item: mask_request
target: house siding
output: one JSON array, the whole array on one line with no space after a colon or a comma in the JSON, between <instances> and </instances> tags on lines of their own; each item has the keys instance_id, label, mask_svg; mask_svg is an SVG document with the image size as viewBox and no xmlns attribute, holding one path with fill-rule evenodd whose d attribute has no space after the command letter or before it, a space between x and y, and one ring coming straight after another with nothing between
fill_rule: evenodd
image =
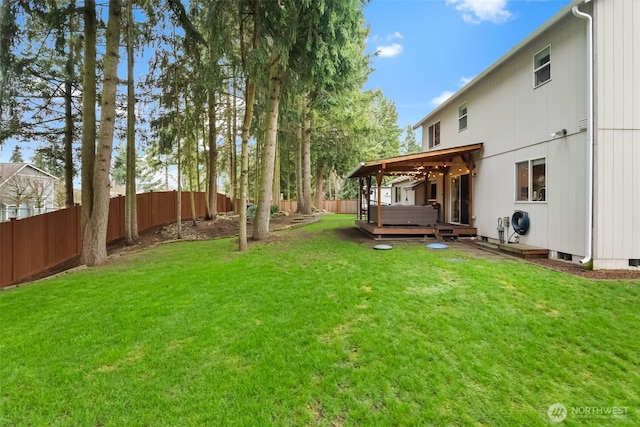
<instances>
[{"instance_id":1,"label":"house siding","mask_svg":"<svg viewBox=\"0 0 640 427\"><path fill-rule=\"evenodd\" d=\"M594 231L594 268L628 268L628 259L640 259L640 188L640 95L640 0L623 1L599 1L594 3L595 85L596 108L595 135Z\"/></svg>"},{"instance_id":2,"label":"house siding","mask_svg":"<svg viewBox=\"0 0 640 427\"><path fill-rule=\"evenodd\" d=\"M528 234L520 237L520 242L580 256L584 256L587 200L586 187L588 148L587 133L579 125L587 116L586 28L585 22L569 14L525 45L507 60L469 88L460 92L441 109L423 123L423 149L428 149L425 135L430 124L439 119L441 124L441 148L471 144L481 142L485 143L483 152L475 156L475 176L473 182L473 202L476 227L479 235L498 240L497 219L512 215L515 210L523 210L529 213L531 224ZM515 202L515 163L532 159L546 158L546 202ZM551 81L533 89L533 56L547 46L551 46ZM458 105L468 101L468 129L458 132ZM561 129L567 129L567 136L554 138L551 134Z\"/></svg>"}]
</instances>

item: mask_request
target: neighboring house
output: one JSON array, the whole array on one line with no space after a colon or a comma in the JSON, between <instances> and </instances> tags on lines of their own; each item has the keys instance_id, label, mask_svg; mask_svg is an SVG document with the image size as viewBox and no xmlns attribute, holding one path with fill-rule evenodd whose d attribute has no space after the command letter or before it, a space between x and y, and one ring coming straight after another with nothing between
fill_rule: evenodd
<instances>
[{"instance_id":1,"label":"neighboring house","mask_svg":"<svg viewBox=\"0 0 640 427\"><path fill-rule=\"evenodd\" d=\"M521 243L551 250L549 257L593 264L593 269L635 269L640 262L640 2L636 0L575 0L415 125L422 130L423 153L414 155L363 163L350 174L362 181L395 171L412 170L413 176L424 179L429 190L434 186L438 202L442 205L441 220L455 224L466 224L476 228L478 237L494 241L499 239L497 219L512 216L516 210L528 213L529 227L525 235L516 235Z\"/></svg>"},{"instance_id":2,"label":"neighboring house","mask_svg":"<svg viewBox=\"0 0 640 427\"><path fill-rule=\"evenodd\" d=\"M0 221L5 221L11 218L23 218L55 210L55 196L56 188L60 180L56 177L40 169L26 163L0 163Z\"/></svg>"},{"instance_id":3,"label":"neighboring house","mask_svg":"<svg viewBox=\"0 0 640 427\"><path fill-rule=\"evenodd\" d=\"M426 184L424 180L415 180L408 176L401 176L390 181L392 200L391 201L391 205L425 205L427 202L427 193L424 188Z\"/></svg>"},{"instance_id":4,"label":"neighboring house","mask_svg":"<svg viewBox=\"0 0 640 427\"><path fill-rule=\"evenodd\" d=\"M388 205L392 204L392 188L388 185L382 185L380 188L380 199L382 205ZM370 198L372 203L377 204L378 191L376 186L371 190L371 194Z\"/></svg>"}]
</instances>

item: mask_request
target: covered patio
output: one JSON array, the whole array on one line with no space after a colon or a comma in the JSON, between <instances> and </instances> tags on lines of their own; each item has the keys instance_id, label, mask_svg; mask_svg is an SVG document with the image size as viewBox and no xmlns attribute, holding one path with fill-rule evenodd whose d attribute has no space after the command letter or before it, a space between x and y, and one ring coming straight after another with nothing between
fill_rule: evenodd
<instances>
[{"instance_id":1,"label":"covered patio","mask_svg":"<svg viewBox=\"0 0 640 427\"><path fill-rule=\"evenodd\" d=\"M356 225L364 232L376 238L407 236L446 238L455 238L465 236L475 236L477 231L473 224L473 181L475 164L473 158L473 154L483 149L483 143L468 145L378 160L363 162L349 173L348 178L357 178L359 183L357 220ZM405 188L392 187L391 203L379 203L384 177L408 177L413 184ZM411 204L404 192L409 188L413 191Z\"/></svg>"}]
</instances>

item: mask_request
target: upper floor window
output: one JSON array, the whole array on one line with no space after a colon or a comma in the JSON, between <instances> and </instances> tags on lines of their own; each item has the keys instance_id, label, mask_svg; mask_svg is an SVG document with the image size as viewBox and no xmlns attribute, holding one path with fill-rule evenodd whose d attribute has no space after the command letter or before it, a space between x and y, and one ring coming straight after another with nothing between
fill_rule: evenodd
<instances>
[{"instance_id":1,"label":"upper floor window","mask_svg":"<svg viewBox=\"0 0 640 427\"><path fill-rule=\"evenodd\" d=\"M458 118L459 126L459 131L461 131L467 128L467 112L468 114L467 101L460 106L459 107L459 120Z\"/></svg>"},{"instance_id":2,"label":"upper floor window","mask_svg":"<svg viewBox=\"0 0 640 427\"><path fill-rule=\"evenodd\" d=\"M534 72L534 87L537 87L550 80L551 79L550 50L550 46L548 46L542 50L534 55L534 62L533 66Z\"/></svg>"},{"instance_id":3,"label":"upper floor window","mask_svg":"<svg viewBox=\"0 0 640 427\"><path fill-rule=\"evenodd\" d=\"M516 201L546 201L546 160L543 158L539 159L531 160L516 163Z\"/></svg>"},{"instance_id":4,"label":"upper floor window","mask_svg":"<svg viewBox=\"0 0 640 427\"><path fill-rule=\"evenodd\" d=\"M438 146L440 143L440 122L436 122L428 128L429 142L429 148L433 148L434 146Z\"/></svg>"}]
</instances>

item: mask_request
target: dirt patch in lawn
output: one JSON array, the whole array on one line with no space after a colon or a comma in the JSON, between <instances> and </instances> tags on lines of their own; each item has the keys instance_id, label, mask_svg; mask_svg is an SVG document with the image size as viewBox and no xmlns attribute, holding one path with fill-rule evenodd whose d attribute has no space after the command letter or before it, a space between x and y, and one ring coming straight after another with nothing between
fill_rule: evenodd
<instances>
[{"instance_id":1,"label":"dirt patch in lawn","mask_svg":"<svg viewBox=\"0 0 640 427\"><path fill-rule=\"evenodd\" d=\"M239 216L222 214L214 220L207 221L200 219L195 222L190 220L182 222L182 241L208 240L238 236L239 232ZM168 225L156 227L140 233L139 240L136 244L127 247L122 239L111 243L107 249L110 257L134 251L143 250L160 243L177 240L177 225L173 223ZM294 213L289 214L280 213L273 215L270 221L270 231L274 232L314 222L319 219L319 215L305 216ZM81 266L80 257L76 256L70 260L20 281L13 285L34 281L55 275ZM247 223L248 245L279 239L277 235L273 234L266 239L259 242L250 239L253 232L253 223L250 219Z\"/></svg>"},{"instance_id":2,"label":"dirt patch in lawn","mask_svg":"<svg viewBox=\"0 0 640 427\"><path fill-rule=\"evenodd\" d=\"M513 259L517 259L532 263L546 268L589 279L604 280L640 280L640 270L591 270L585 269L582 265L575 263L553 259L541 258L530 258L525 260L506 252L500 252L496 250L490 250L481 245L468 242L461 245L463 249L471 251L476 254L484 252L494 254Z\"/></svg>"},{"instance_id":3,"label":"dirt patch in lawn","mask_svg":"<svg viewBox=\"0 0 640 427\"><path fill-rule=\"evenodd\" d=\"M590 279L621 280L640 280L640 270L587 270L578 264L565 261L550 259L544 259L534 258L528 261L547 268Z\"/></svg>"},{"instance_id":4,"label":"dirt patch in lawn","mask_svg":"<svg viewBox=\"0 0 640 427\"><path fill-rule=\"evenodd\" d=\"M591 279L616 280L640 280L640 270L587 270L578 264L559 260L539 258L533 258L526 261L551 269L573 275ZM461 241L447 241L446 244L453 248L459 249L469 253L475 257L496 257L517 260L521 259L505 253L494 251L489 251L477 244L465 243ZM363 233L356 227L349 227L335 230L336 235L341 239L354 242L363 245L370 245L372 249L379 241L373 239ZM383 243L393 245L394 242L422 244L437 242L433 239L415 238L413 239L385 239Z\"/></svg>"},{"instance_id":5,"label":"dirt patch in lawn","mask_svg":"<svg viewBox=\"0 0 640 427\"><path fill-rule=\"evenodd\" d=\"M213 220L182 221L181 240L190 241L208 240L233 237L239 235L239 215L220 215ZM146 248L162 242L178 240L177 224L173 223L168 225L148 230L140 234L140 240L134 245L126 246L122 240L110 245L108 249L110 255L119 254ZM294 213L290 214L278 213L271 217L269 226L270 232L274 232L318 221L319 215L305 216ZM247 224L248 245L259 243L250 239L253 232L253 221L249 220ZM272 240L275 236L270 236L267 241Z\"/></svg>"},{"instance_id":6,"label":"dirt patch in lawn","mask_svg":"<svg viewBox=\"0 0 640 427\"><path fill-rule=\"evenodd\" d=\"M199 220L194 224L191 220L182 222L182 241L189 241L208 240L238 236L239 230L239 215L220 215L214 220ZM587 270L578 264L550 259L532 259L527 261L554 270L590 279L621 280L640 280L640 270ZM126 246L123 240L117 241L108 246L108 252L110 256L141 250L160 243L177 240L177 234L176 223L154 228L141 233L139 242L131 246ZM287 215L279 212L270 219L270 231L275 232L317 221L320 215L304 216L294 213ZM370 238L355 227L347 227L334 230L337 237L343 240L351 241L360 245L369 245L373 248L379 242ZM51 276L80 266L79 256L57 266L21 281L20 283L29 282ZM509 255L482 250L478 245L471 245L459 242L446 242L457 249L464 250L478 257L507 257L514 259ZM252 241L250 237L253 231L253 221L248 221L247 233L249 237L248 245L276 240L280 238L277 233L271 235L268 239L258 242ZM397 240L403 244L425 244L426 239ZM392 245L393 241L384 241Z\"/></svg>"}]
</instances>

